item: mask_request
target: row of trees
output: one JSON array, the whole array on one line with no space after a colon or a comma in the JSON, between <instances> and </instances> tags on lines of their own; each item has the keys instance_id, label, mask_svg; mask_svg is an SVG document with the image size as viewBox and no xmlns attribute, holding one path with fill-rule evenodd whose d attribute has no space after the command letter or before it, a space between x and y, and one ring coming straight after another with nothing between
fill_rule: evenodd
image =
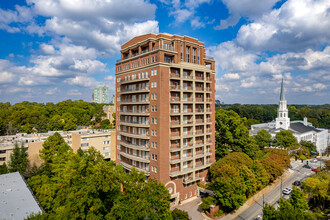
<instances>
[{"instance_id":1,"label":"row of trees","mask_svg":"<svg viewBox=\"0 0 330 220\"><path fill-rule=\"evenodd\" d=\"M330 128L330 104L323 105L288 105L289 112L289 116L291 120L301 120L305 117L307 117L309 122L313 123L314 127ZM227 105L220 108L227 110L232 110L239 114L242 117L247 117L246 125L249 126L253 124L268 122L274 120L277 116L277 111L278 105Z\"/></svg>"},{"instance_id":2,"label":"row of trees","mask_svg":"<svg viewBox=\"0 0 330 220\"><path fill-rule=\"evenodd\" d=\"M77 101L67 100L56 104L52 103L47 103L23 102L12 105L9 103L0 103L0 135L15 134L17 131L29 133L34 132L46 132L49 130L73 130L77 128L77 125L88 125L92 124L91 119L95 118L94 123L101 123L101 116L105 116L103 109L104 104L90 103L80 100Z\"/></svg>"},{"instance_id":3,"label":"row of trees","mask_svg":"<svg viewBox=\"0 0 330 220\"><path fill-rule=\"evenodd\" d=\"M179 210L170 211L170 196L168 191L163 184L154 179L146 180L144 173L134 170L127 174L121 166L116 166L114 162L110 161L105 161L102 155L92 147L88 151L84 152L80 150L75 154L59 133L55 133L44 142L40 155L44 162L39 168L32 168L28 166L28 156L24 147L16 146L11 157L10 169L6 172L13 172L18 171L23 174L29 173L27 181L46 213L30 216L30 219L178 219L187 220L189 217L187 212Z\"/></svg>"},{"instance_id":4,"label":"row of trees","mask_svg":"<svg viewBox=\"0 0 330 220\"><path fill-rule=\"evenodd\" d=\"M231 110L227 111L222 109L218 109L216 113L216 122L215 126L216 130L216 158L219 159L225 156L231 152L242 152L246 154L253 159L257 159L262 157L263 153L261 151L264 147L275 146L279 146L285 148L292 146L298 145L297 140L290 131L284 130L276 134L276 136L273 140L271 136L266 130L259 131L257 135L253 137L249 136L249 131L246 125L247 119L241 117L235 112Z\"/></svg>"},{"instance_id":5,"label":"row of trees","mask_svg":"<svg viewBox=\"0 0 330 220\"><path fill-rule=\"evenodd\" d=\"M265 149L263 152L264 154L261 159L253 160L247 154L240 152L233 152L220 159L210 167L210 176L211 182L210 186L215 194L217 203L227 212L237 209L239 207L250 197L273 181L285 171L283 170L290 165L289 157L287 151L276 149Z\"/></svg>"}]
</instances>

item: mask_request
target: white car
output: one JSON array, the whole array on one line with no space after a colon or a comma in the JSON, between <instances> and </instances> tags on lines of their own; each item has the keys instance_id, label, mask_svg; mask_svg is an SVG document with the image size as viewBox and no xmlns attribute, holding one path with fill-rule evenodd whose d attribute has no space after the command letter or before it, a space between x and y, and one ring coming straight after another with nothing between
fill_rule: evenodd
<instances>
[{"instance_id":1,"label":"white car","mask_svg":"<svg viewBox=\"0 0 330 220\"><path fill-rule=\"evenodd\" d=\"M319 161L315 158L314 158L313 159L312 158L310 162L312 163L315 163Z\"/></svg>"},{"instance_id":2,"label":"white car","mask_svg":"<svg viewBox=\"0 0 330 220\"><path fill-rule=\"evenodd\" d=\"M292 189L290 188L286 188L283 190L283 194L288 195L292 193Z\"/></svg>"}]
</instances>

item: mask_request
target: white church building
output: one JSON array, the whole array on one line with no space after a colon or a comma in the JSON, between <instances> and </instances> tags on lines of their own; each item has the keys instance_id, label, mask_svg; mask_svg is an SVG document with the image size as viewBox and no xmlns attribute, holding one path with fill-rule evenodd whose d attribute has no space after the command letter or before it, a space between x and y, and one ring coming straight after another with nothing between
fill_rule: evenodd
<instances>
[{"instance_id":1,"label":"white church building","mask_svg":"<svg viewBox=\"0 0 330 220\"><path fill-rule=\"evenodd\" d=\"M268 123L256 124L251 126L250 134L253 136L256 135L259 130L266 130L275 138L276 134L282 130L287 130L291 131L294 136L296 137L298 142L302 140L311 142L315 144L318 152L321 153L325 152L327 148L329 139L328 129L318 128L314 128L311 123L307 122L306 116L302 121L290 121L290 118L288 116L288 112L287 103L285 98L284 91L283 79L282 78L280 97L279 105L276 120Z\"/></svg>"}]
</instances>

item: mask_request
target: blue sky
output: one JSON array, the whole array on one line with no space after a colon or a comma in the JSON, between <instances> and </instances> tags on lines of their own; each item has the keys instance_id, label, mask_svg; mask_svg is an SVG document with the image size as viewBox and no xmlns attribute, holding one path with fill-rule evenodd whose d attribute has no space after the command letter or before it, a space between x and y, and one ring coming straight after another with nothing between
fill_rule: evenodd
<instances>
[{"instance_id":1,"label":"blue sky","mask_svg":"<svg viewBox=\"0 0 330 220\"><path fill-rule=\"evenodd\" d=\"M114 65L119 56L120 45L135 36L147 33L169 33L194 37L205 43L207 55L215 57L216 63L216 98L226 103L263 104L273 104L278 102L280 82L284 77L286 90L286 97L289 104L319 104L330 103L330 0L189 0L185 1L173 0L146 1L138 0L7 0L0 2L0 102L9 102L14 103L24 101L47 102L56 102L68 99L90 101L93 87L99 84L109 85L111 96L114 92Z\"/></svg>"}]
</instances>

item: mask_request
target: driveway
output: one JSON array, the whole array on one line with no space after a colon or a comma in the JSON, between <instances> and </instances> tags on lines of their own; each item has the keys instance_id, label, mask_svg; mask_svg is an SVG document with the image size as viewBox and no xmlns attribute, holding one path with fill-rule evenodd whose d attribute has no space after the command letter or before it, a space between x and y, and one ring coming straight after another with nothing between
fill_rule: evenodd
<instances>
[{"instance_id":1,"label":"driveway","mask_svg":"<svg viewBox=\"0 0 330 220\"><path fill-rule=\"evenodd\" d=\"M175 208L188 212L189 215L192 220L203 220L208 218L203 217L202 213L201 215L202 210L199 206L199 205L202 201L203 200L199 197L197 197L197 198L193 200L188 202L181 205L177 205L177 206L171 208L171 209L175 209Z\"/></svg>"}]
</instances>

